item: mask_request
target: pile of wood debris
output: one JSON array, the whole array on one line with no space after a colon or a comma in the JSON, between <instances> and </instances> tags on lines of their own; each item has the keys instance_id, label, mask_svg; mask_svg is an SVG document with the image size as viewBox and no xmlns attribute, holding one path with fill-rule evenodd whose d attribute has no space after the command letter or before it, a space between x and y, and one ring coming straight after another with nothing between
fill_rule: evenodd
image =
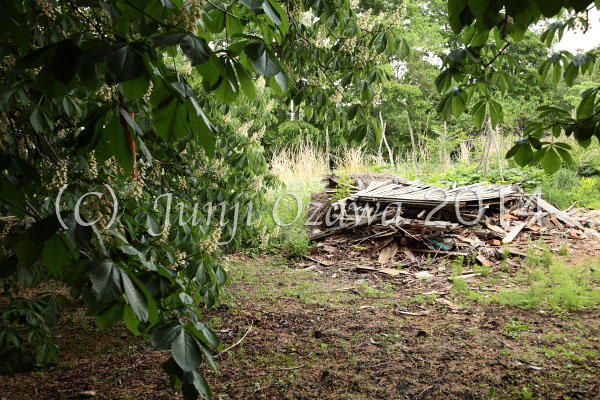
<instances>
[{"instance_id":1,"label":"pile of wood debris","mask_svg":"<svg viewBox=\"0 0 600 400\"><path fill-rule=\"evenodd\" d=\"M307 212L310 239L318 243L310 249L307 258L324 266L339 264L349 266L344 260L354 259L351 270L380 273L391 277L409 273L411 269L424 270L443 259L462 257L490 268L503 265L518 266L517 258L526 257L529 250L560 252L579 250L592 251L597 254L600 249L600 213L596 210L570 208L563 211L544 201L541 197L524 193L518 185L504 185L481 183L464 187L438 188L387 175L352 176L350 196L336 201L331 200L342 191L338 190L339 178L334 175L326 176L328 187L325 192L314 195Z\"/></svg>"}]
</instances>

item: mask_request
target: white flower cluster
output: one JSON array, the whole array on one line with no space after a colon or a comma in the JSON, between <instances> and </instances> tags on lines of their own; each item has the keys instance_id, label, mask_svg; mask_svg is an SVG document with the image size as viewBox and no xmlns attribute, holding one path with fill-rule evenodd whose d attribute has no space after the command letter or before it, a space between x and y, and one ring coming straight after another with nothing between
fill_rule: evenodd
<instances>
[{"instance_id":1,"label":"white flower cluster","mask_svg":"<svg viewBox=\"0 0 600 400\"><path fill-rule=\"evenodd\" d=\"M259 130L254 133L253 134L251 139L254 141L260 141L263 137L266 131L266 126L262 126Z\"/></svg>"},{"instance_id":2,"label":"white flower cluster","mask_svg":"<svg viewBox=\"0 0 600 400\"><path fill-rule=\"evenodd\" d=\"M54 8L50 3L48 0L37 0L37 6L39 9L39 11L49 19L51 19L51 20L55 18L55 12Z\"/></svg>"},{"instance_id":3,"label":"white flower cluster","mask_svg":"<svg viewBox=\"0 0 600 400\"><path fill-rule=\"evenodd\" d=\"M256 82L256 88L259 93L263 92L265 88L266 82L265 80L262 76L258 78Z\"/></svg>"},{"instance_id":4,"label":"white flower cluster","mask_svg":"<svg viewBox=\"0 0 600 400\"><path fill-rule=\"evenodd\" d=\"M111 201L105 195L101 198L94 196L86 197L84 209L86 210L91 209L90 217L90 221L97 221L96 226L100 229L106 227L111 218L112 214L112 205ZM106 239L103 234L103 240L110 242L109 236L110 238L113 235L106 234Z\"/></svg>"},{"instance_id":5,"label":"white flower cluster","mask_svg":"<svg viewBox=\"0 0 600 400\"><path fill-rule=\"evenodd\" d=\"M145 103L150 103L150 100L153 89L154 86L152 81L150 81L150 84L147 92L143 95L142 100Z\"/></svg>"},{"instance_id":6,"label":"white flower cluster","mask_svg":"<svg viewBox=\"0 0 600 400\"><path fill-rule=\"evenodd\" d=\"M328 34L325 27L320 26L316 31L316 36L313 42L317 47L328 49L332 47L333 46L333 42L328 36Z\"/></svg>"},{"instance_id":7,"label":"white flower cluster","mask_svg":"<svg viewBox=\"0 0 600 400\"><path fill-rule=\"evenodd\" d=\"M222 234L222 230L220 226L217 226L200 245L202 251L208 254L212 254L217 250L220 239Z\"/></svg>"},{"instance_id":8,"label":"white flower cluster","mask_svg":"<svg viewBox=\"0 0 600 400\"><path fill-rule=\"evenodd\" d=\"M280 232L280 225L276 225L272 232L272 237L275 239L279 238Z\"/></svg>"},{"instance_id":9,"label":"white flower cluster","mask_svg":"<svg viewBox=\"0 0 600 400\"><path fill-rule=\"evenodd\" d=\"M175 269L178 267L184 266L186 262L186 260L188 256L186 252L182 251L177 251L175 257L176 255L176 264L173 269Z\"/></svg>"},{"instance_id":10,"label":"white flower cluster","mask_svg":"<svg viewBox=\"0 0 600 400\"><path fill-rule=\"evenodd\" d=\"M68 166L66 160L59 160L58 164L58 168L54 169L54 174L47 188L50 191L58 191L63 185L67 184L68 178Z\"/></svg>"},{"instance_id":11,"label":"white flower cluster","mask_svg":"<svg viewBox=\"0 0 600 400\"><path fill-rule=\"evenodd\" d=\"M223 123L228 124L230 123L231 119L231 113L228 112L228 113L222 116L222 119Z\"/></svg>"},{"instance_id":12,"label":"white flower cluster","mask_svg":"<svg viewBox=\"0 0 600 400\"><path fill-rule=\"evenodd\" d=\"M190 76L192 73L192 68L191 64L186 62L179 70L180 73L185 76Z\"/></svg>"},{"instance_id":13,"label":"white flower cluster","mask_svg":"<svg viewBox=\"0 0 600 400\"><path fill-rule=\"evenodd\" d=\"M97 161L95 155L95 151L92 151L89 156L88 161L88 169L91 179L96 179L98 176L98 166Z\"/></svg>"},{"instance_id":14,"label":"white flower cluster","mask_svg":"<svg viewBox=\"0 0 600 400\"><path fill-rule=\"evenodd\" d=\"M6 113L4 113L4 112L0 114L0 132L4 133L7 132L10 126L10 121Z\"/></svg>"},{"instance_id":15,"label":"white flower cluster","mask_svg":"<svg viewBox=\"0 0 600 400\"><path fill-rule=\"evenodd\" d=\"M263 175L259 175L255 176L250 186L250 190L255 191L259 191L261 190L263 185L264 177Z\"/></svg>"},{"instance_id":16,"label":"white flower cluster","mask_svg":"<svg viewBox=\"0 0 600 400\"><path fill-rule=\"evenodd\" d=\"M402 26L403 22L403 17L405 13L406 9L406 4L402 3L392 14L388 19L390 28L398 28Z\"/></svg>"},{"instance_id":17,"label":"white flower cluster","mask_svg":"<svg viewBox=\"0 0 600 400\"><path fill-rule=\"evenodd\" d=\"M312 11L307 11L299 15L299 22L304 25L309 27L312 26L314 18L314 13L313 15Z\"/></svg>"},{"instance_id":18,"label":"white flower cluster","mask_svg":"<svg viewBox=\"0 0 600 400\"><path fill-rule=\"evenodd\" d=\"M381 84L377 84L373 90L374 94L372 102L373 105L377 105L378 101L379 102L381 94L382 94L382 86Z\"/></svg>"},{"instance_id":19,"label":"white flower cluster","mask_svg":"<svg viewBox=\"0 0 600 400\"><path fill-rule=\"evenodd\" d=\"M345 53L350 54L354 53L356 45L357 40L355 36L353 36L348 38L344 39L342 44L340 47L340 51Z\"/></svg>"},{"instance_id":20,"label":"white flower cluster","mask_svg":"<svg viewBox=\"0 0 600 400\"><path fill-rule=\"evenodd\" d=\"M365 47L359 48L357 47L356 55L357 57L356 62L359 66L363 67L367 64L370 59L371 61L371 55L369 49Z\"/></svg>"},{"instance_id":21,"label":"white flower cluster","mask_svg":"<svg viewBox=\"0 0 600 400\"><path fill-rule=\"evenodd\" d=\"M188 187L187 182L184 176L179 176L177 179L177 188L181 191L186 191Z\"/></svg>"},{"instance_id":22,"label":"white flower cluster","mask_svg":"<svg viewBox=\"0 0 600 400\"><path fill-rule=\"evenodd\" d=\"M107 101L112 99L117 90L117 86L115 85L103 85L100 89L98 93L101 99Z\"/></svg>"},{"instance_id":23,"label":"white flower cluster","mask_svg":"<svg viewBox=\"0 0 600 400\"><path fill-rule=\"evenodd\" d=\"M266 112L271 112L273 109L275 105L275 101L276 100L272 99L266 104L265 109Z\"/></svg>"},{"instance_id":24,"label":"white flower cluster","mask_svg":"<svg viewBox=\"0 0 600 400\"><path fill-rule=\"evenodd\" d=\"M343 94L344 90L342 87L338 86L337 88L336 86L336 91L334 95L331 98L331 102L336 105L340 104L343 98Z\"/></svg>"},{"instance_id":25,"label":"white flower cluster","mask_svg":"<svg viewBox=\"0 0 600 400\"><path fill-rule=\"evenodd\" d=\"M248 132L253 122L249 121L244 123L237 129L236 133L241 136L248 137Z\"/></svg>"},{"instance_id":26,"label":"white flower cluster","mask_svg":"<svg viewBox=\"0 0 600 400\"><path fill-rule=\"evenodd\" d=\"M12 230L12 227L17 224L17 222L9 219L8 219L4 221L4 224L0 233L0 239L2 239L9 235L11 230Z\"/></svg>"},{"instance_id":27,"label":"white flower cluster","mask_svg":"<svg viewBox=\"0 0 600 400\"><path fill-rule=\"evenodd\" d=\"M214 160L213 164L214 174L217 179L222 179L228 174L229 170L229 166L228 166L223 158L219 158Z\"/></svg>"},{"instance_id":28,"label":"white flower cluster","mask_svg":"<svg viewBox=\"0 0 600 400\"><path fill-rule=\"evenodd\" d=\"M197 33L197 21L202 18L203 8L203 1L199 0L184 0L179 15L173 13L168 16L166 20L167 24L180 25L180 23L187 32Z\"/></svg>"},{"instance_id":29,"label":"white flower cluster","mask_svg":"<svg viewBox=\"0 0 600 400\"><path fill-rule=\"evenodd\" d=\"M170 230L169 226L167 225L161 235L159 241L166 244L168 241Z\"/></svg>"},{"instance_id":30,"label":"white flower cluster","mask_svg":"<svg viewBox=\"0 0 600 400\"><path fill-rule=\"evenodd\" d=\"M10 69L13 68L16 62L16 61L15 57L11 55L8 55L4 57L2 61L6 68L6 69Z\"/></svg>"},{"instance_id":31,"label":"white flower cluster","mask_svg":"<svg viewBox=\"0 0 600 400\"><path fill-rule=\"evenodd\" d=\"M259 250L264 251L267 249L270 238L270 236L266 231L267 227L265 226L264 225L259 235Z\"/></svg>"},{"instance_id":32,"label":"white flower cluster","mask_svg":"<svg viewBox=\"0 0 600 400\"><path fill-rule=\"evenodd\" d=\"M20 138L17 143L17 149L18 153L21 158L25 159L27 158L29 153L25 142L24 138Z\"/></svg>"}]
</instances>

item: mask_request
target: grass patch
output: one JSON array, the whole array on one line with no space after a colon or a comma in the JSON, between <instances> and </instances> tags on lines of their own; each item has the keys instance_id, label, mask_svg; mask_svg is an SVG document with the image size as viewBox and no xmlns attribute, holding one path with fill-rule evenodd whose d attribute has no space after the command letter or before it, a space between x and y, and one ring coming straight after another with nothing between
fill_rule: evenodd
<instances>
[{"instance_id":1,"label":"grass patch","mask_svg":"<svg viewBox=\"0 0 600 400\"><path fill-rule=\"evenodd\" d=\"M553 262L550 266L531 266L521 279L530 283L530 287L505 289L493 299L499 303L524 309L529 309L540 306L544 306L556 309L576 310L588 307L594 307L600 305L600 270L598 266L591 267L587 266L580 267L568 266L558 262Z\"/></svg>"}]
</instances>

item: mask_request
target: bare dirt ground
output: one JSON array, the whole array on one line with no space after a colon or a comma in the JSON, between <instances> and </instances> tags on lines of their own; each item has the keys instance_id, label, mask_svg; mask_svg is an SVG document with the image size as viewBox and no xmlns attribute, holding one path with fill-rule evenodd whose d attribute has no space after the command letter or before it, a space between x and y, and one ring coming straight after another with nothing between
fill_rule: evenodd
<instances>
[{"instance_id":1,"label":"bare dirt ground","mask_svg":"<svg viewBox=\"0 0 600 400\"><path fill-rule=\"evenodd\" d=\"M220 370L218 378L205 371L217 399L544 399L600 398L600 322L597 309L571 311L537 308L522 310L489 302L469 299L466 295L450 291L447 296L423 295L425 288L382 279L376 275L326 268L317 264L292 263L276 256L255 258L235 254L229 257L229 269L232 277L231 296L217 309L206 314L210 325L223 338L223 349L240 342L217 358ZM170 387L160 365L168 357L167 353L154 351L140 339L133 337L122 324L107 333L100 330L76 305L70 314L65 312L55 335L62 354L57 363L46 368L34 369L9 377L0 376L0 399L104 398L181 398ZM483 284L469 283L481 289L483 296L500 283L494 270Z\"/></svg>"}]
</instances>

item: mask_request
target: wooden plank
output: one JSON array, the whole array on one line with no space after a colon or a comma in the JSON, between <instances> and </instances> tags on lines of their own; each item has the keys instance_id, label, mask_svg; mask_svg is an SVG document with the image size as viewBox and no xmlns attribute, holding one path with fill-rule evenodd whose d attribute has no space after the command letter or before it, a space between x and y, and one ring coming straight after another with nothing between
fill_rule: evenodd
<instances>
[{"instance_id":1,"label":"wooden plank","mask_svg":"<svg viewBox=\"0 0 600 400\"><path fill-rule=\"evenodd\" d=\"M527 224L529 220L527 220L520 223L514 227L513 228L504 238L502 242L505 244L511 243L521 231Z\"/></svg>"},{"instance_id":2,"label":"wooden plank","mask_svg":"<svg viewBox=\"0 0 600 400\"><path fill-rule=\"evenodd\" d=\"M539 207L552 214L555 214L557 218L567 224L583 229L583 225L581 223L564 212L560 210L544 200L538 197L537 199L537 203Z\"/></svg>"}]
</instances>

